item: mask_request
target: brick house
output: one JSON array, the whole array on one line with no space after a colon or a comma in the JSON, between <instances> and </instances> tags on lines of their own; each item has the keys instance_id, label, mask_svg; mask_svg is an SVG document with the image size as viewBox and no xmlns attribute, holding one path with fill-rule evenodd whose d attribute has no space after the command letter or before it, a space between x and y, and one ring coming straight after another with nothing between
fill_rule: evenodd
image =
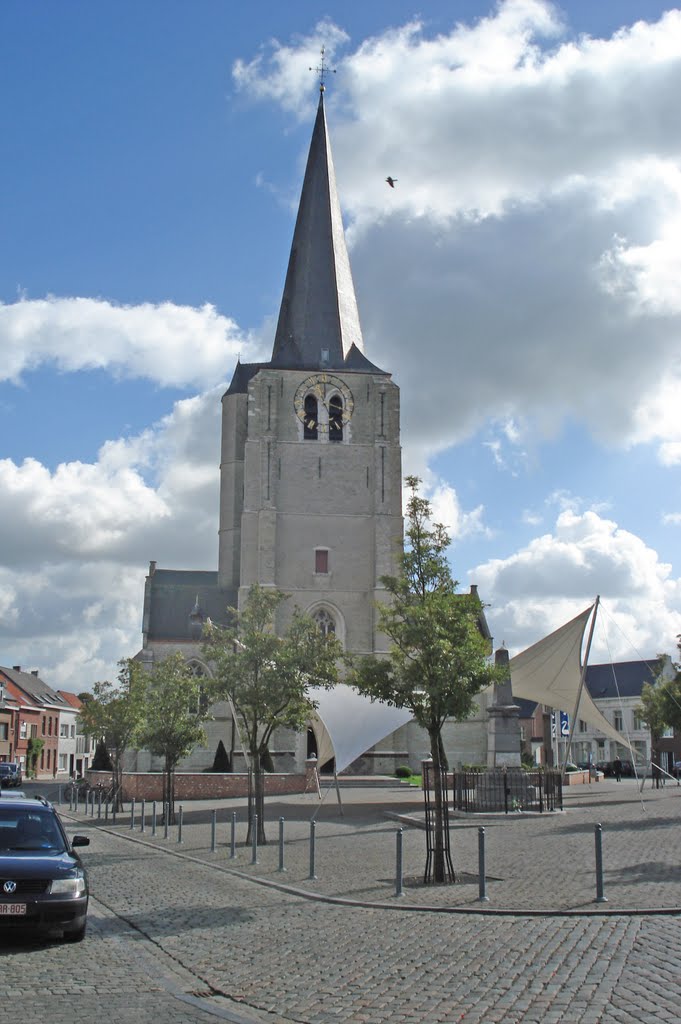
<instances>
[{"instance_id":1,"label":"brick house","mask_svg":"<svg viewBox=\"0 0 681 1024\"><path fill-rule=\"evenodd\" d=\"M37 671L24 672L19 665L11 668L0 667L0 682L9 697L18 703L14 721L14 759L20 762L25 774L31 739L41 739L43 744L35 767L37 779L55 778L58 770L59 721L61 710L69 706L64 699L39 678Z\"/></svg>"}]
</instances>

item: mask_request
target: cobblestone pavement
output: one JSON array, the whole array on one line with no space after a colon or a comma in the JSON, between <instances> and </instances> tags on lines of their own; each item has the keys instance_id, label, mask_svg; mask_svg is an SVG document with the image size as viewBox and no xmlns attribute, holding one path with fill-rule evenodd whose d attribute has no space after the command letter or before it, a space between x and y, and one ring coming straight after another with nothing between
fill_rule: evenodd
<instances>
[{"instance_id":1,"label":"cobblestone pavement","mask_svg":"<svg viewBox=\"0 0 681 1024\"><path fill-rule=\"evenodd\" d=\"M409 1022L625 1024L678 1021L681 990L681 933L677 914L624 914L619 902L679 906L681 889L673 876L681 793L675 786L647 795L642 811L633 783L613 784L568 798L569 811L551 818L551 828L534 818L484 823L490 835L489 873L504 865L505 881L490 884L491 909L475 914L471 896L457 895L469 882L453 887L406 886L406 897L394 898L394 821L383 818L384 811L418 820L421 797L400 791L344 792L345 818L331 802L318 805L307 797L269 806L271 844L259 852L260 864L250 865L251 850L239 845L237 861L230 861L227 823L233 804L220 805L219 851L210 853L209 806L186 806L182 845L174 828L167 840L129 827L81 820L77 831L88 831L93 843L85 851L94 895L91 933L81 946L1 944L0 1022L15 1020L17 999L26 1024L45 1019L44 1007L25 998L28 989L50 1003L49 1020L80 1022L103 1010L121 1021L209 1021L217 1016L234 1021L378 1024ZM594 875L586 853L574 864L583 841L593 854L593 818L603 821L608 905L594 905L591 883L573 897L568 882L555 893L546 887L562 875L573 881L582 869ZM462 873L472 871L476 843L466 844L478 826L455 824L455 865ZM407 871L423 869L424 836L418 828L406 828ZM318 809L317 881L309 880L309 817ZM277 872L276 818L286 809L286 872ZM365 902L364 906L329 902L329 894ZM626 860L634 866L633 880L622 882ZM528 915L546 905L553 914ZM492 856L493 835L502 851ZM515 913L493 913L502 904ZM554 913L569 903L570 914ZM307 889L312 898L291 890Z\"/></svg>"}]
</instances>

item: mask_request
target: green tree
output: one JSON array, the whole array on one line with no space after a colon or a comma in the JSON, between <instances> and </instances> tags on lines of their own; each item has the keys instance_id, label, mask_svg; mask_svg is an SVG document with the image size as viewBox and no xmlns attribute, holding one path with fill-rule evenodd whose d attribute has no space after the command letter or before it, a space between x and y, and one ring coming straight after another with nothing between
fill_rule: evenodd
<instances>
[{"instance_id":1,"label":"green tree","mask_svg":"<svg viewBox=\"0 0 681 1024\"><path fill-rule=\"evenodd\" d=\"M45 741L41 738L37 737L32 737L28 739L26 756L27 764L27 775L30 777L35 777L37 772L37 763L44 746Z\"/></svg>"},{"instance_id":2,"label":"green tree","mask_svg":"<svg viewBox=\"0 0 681 1024\"><path fill-rule=\"evenodd\" d=\"M195 677L181 653L175 653L158 663L152 672L144 672L140 722L135 737L140 746L149 749L151 753L164 758L164 800L168 807L171 822L175 820L175 770L180 760L192 751L194 747L205 739L202 723L209 717L202 695L201 684L204 680Z\"/></svg>"},{"instance_id":3,"label":"green tree","mask_svg":"<svg viewBox=\"0 0 681 1024\"><path fill-rule=\"evenodd\" d=\"M253 776L253 799L249 801L249 840L251 835L254 814L258 814L258 841L265 844L264 813L264 764L274 729L286 727L298 730L305 725L316 706L309 693L313 687L330 688L338 682L338 664L342 657L342 647L334 635L324 636L313 619L296 610L287 629L280 636L274 631L277 612L288 596L279 591L255 585L250 589L244 610L229 609L233 624L225 628L211 625L204 630L204 653L213 669L213 695L215 699L230 699L249 755Z\"/></svg>"},{"instance_id":4,"label":"green tree","mask_svg":"<svg viewBox=\"0 0 681 1024\"><path fill-rule=\"evenodd\" d=\"M94 683L92 698L84 703L80 713L80 720L86 733L104 741L112 764L112 776L116 805L122 808L122 791L123 759L125 752L132 744L135 733L139 726L142 705L143 671L140 664L131 659L120 660L117 684L106 681Z\"/></svg>"},{"instance_id":5,"label":"green tree","mask_svg":"<svg viewBox=\"0 0 681 1024\"><path fill-rule=\"evenodd\" d=\"M382 582L391 600L379 606L379 629L389 638L390 650L388 658L366 657L358 664L351 681L361 693L394 706L410 710L418 724L428 733L434 780L435 840L433 860L433 881L444 882L447 876L445 861L442 774L447 769L442 740L442 728L447 719L464 720L474 711L476 695L499 675L490 661L490 645L480 629L482 604L476 594L459 594L445 554L450 542L445 526L431 522L431 505L419 493L419 478L407 476L406 483L410 491L406 512L405 542L400 575L382 577Z\"/></svg>"}]
</instances>

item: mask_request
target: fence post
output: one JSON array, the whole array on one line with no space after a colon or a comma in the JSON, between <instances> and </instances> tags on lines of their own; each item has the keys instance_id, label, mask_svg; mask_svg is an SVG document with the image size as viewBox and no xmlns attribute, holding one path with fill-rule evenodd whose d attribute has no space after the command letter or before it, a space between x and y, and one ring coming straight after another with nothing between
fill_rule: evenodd
<instances>
[{"instance_id":1,"label":"fence post","mask_svg":"<svg viewBox=\"0 0 681 1024\"><path fill-rule=\"evenodd\" d=\"M479 876L479 901L484 902L488 902L489 898L486 891L486 874L485 851L485 827L479 827L478 832L478 854Z\"/></svg>"},{"instance_id":2,"label":"fence post","mask_svg":"<svg viewBox=\"0 0 681 1024\"><path fill-rule=\"evenodd\" d=\"M395 896L399 897L403 896L403 828L399 827L396 833L396 865L395 888Z\"/></svg>"},{"instance_id":3,"label":"fence post","mask_svg":"<svg viewBox=\"0 0 681 1024\"><path fill-rule=\"evenodd\" d=\"M134 830L135 814L135 798L133 798L131 802L130 823L130 830Z\"/></svg>"},{"instance_id":4,"label":"fence post","mask_svg":"<svg viewBox=\"0 0 681 1024\"><path fill-rule=\"evenodd\" d=\"M596 887L597 893L596 898L596 902L600 903L608 901L604 894L603 875L602 842L602 825L599 823L595 825L595 847L596 869Z\"/></svg>"},{"instance_id":5,"label":"fence post","mask_svg":"<svg viewBox=\"0 0 681 1024\"><path fill-rule=\"evenodd\" d=\"M538 775L539 801L539 809L540 813L543 813L544 807L544 774L540 771L536 774Z\"/></svg>"},{"instance_id":6,"label":"fence post","mask_svg":"<svg viewBox=\"0 0 681 1024\"><path fill-rule=\"evenodd\" d=\"M237 817L236 812L232 812L231 825L230 854L230 859L236 859L236 821Z\"/></svg>"},{"instance_id":7,"label":"fence post","mask_svg":"<svg viewBox=\"0 0 681 1024\"><path fill-rule=\"evenodd\" d=\"M183 806L179 804L178 815L178 836L177 840L178 844L182 843L183 812Z\"/></svg>"},{"instance_id":8,"label":"fence post","mask_svg":"<svg viewBox=\"0 0 681 1024\"><path fill-rule=\"evenodd\" d=\"M314 820L310 822L310 848L309 871L309 880L316 880L317 877L315 871L315 853L316 831L316 824Z\"/></svg>"},{"instance_id":9,"label":"fence post","mask_svg":"<svg viewBox=\"0 0 681 1024\"><path fill-rule=\"evenodd\" d=\"M252 818L252 855L251 864L257 864L257 844L258 822L258 815L254 814Z\"/></svg>"},{"instance_id":10,"label":"fence post","mask_svg":"<svg viewBox=\"0 0 681 1024\"><path fill-rule=\"evenodd\" d=\"M211 851L213 854L216 850L216 838L217 816L217 810L212 810L211 815Z\"/></svg>"},{"instance_id":11,"label":"fence post","mask_svg":"<svg viewBox=\"0 0 681 1024\"><path fill-rule=\"evenodd\" d=\"M279 817L279 861L278 872L287 872L284 863L284 824L285 820L284 817Z\"/></svg>"}]
</instances>

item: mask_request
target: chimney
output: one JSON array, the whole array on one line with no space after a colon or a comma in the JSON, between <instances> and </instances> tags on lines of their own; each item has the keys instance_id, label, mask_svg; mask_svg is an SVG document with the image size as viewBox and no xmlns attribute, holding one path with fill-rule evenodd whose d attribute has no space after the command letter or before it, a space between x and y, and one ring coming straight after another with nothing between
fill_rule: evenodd
<instances>
[{"instance_id":1,"label":"chimney","mask_svg":"<svg viewBox=\"0 0 681 1024\"><path fill-rule=\"evenodd\" d=\"M151 560L149 564L149 574L148 572L149 577L151 577L155 574L157 563L155 560Z\"/></svg>"},{"instance_id":2,"label":"chimney","mask_svg":"<svg viewBox=\"0 0 681 1024\"><path fill-rule=\"evenodd\" d=\"M38 677L39 674L39 670L35 669L37 670L31 670L31 675Z\"/></svg>"},{"instance_id":3,"label":"chimney","mask_svg":"<svg viewBox=\"0 0 681 1024\"><path fill-rule=\"evenodd\" d=\"M13 665L13 670L17 672L21 672L22 670L20 665L15 665L14 667Z\"/></svg>"}]
</instances>

